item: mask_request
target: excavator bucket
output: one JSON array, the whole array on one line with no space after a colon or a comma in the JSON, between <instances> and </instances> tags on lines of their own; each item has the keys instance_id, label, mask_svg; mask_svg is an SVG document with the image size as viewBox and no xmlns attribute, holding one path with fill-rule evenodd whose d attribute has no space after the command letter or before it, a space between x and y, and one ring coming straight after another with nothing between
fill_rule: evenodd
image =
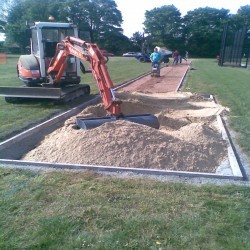
<instances>
[{"instance_id":1,"label":"excavator bucket","mask_svg":"<svg viewBox=\"0 0 250 250\"><path fill-rule=\"evenodd\" d=\"M119 120L124 120L140 124L144 125L157 129L159 129L160 126L159 121L157 117L151 114L142 114L138 115L130 115L122 117L117 118L117 117L108 117L91 118L77 117L76 122L77 126L82 129L89 130L87 129L92 129L102 125L102 124Z\"/></svg>"}]
</instances>

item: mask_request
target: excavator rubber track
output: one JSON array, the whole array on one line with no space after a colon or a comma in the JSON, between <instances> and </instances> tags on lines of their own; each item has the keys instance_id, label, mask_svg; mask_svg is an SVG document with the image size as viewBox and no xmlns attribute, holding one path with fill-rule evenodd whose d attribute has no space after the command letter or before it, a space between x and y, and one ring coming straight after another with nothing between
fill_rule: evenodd
<instances>
[{"instance_id":1,"label":"excavator rubber track","mask_svg":"<svg viewBox=\"0 0 250 250\"><path fill-rule=\"evenodd\" d=\"M84 95L89 95L90 93L90 86L87 84L80 84L76 85L68 86L60 88L50 87L28 87L24 86L18 87L0 87L0 96L4 96L6 101L6 102L13 103L20 102L21 100L30 99L30 98L35 99L50 99L59 102L67 102L74 99Z\"/></svg>"}]
</instances>

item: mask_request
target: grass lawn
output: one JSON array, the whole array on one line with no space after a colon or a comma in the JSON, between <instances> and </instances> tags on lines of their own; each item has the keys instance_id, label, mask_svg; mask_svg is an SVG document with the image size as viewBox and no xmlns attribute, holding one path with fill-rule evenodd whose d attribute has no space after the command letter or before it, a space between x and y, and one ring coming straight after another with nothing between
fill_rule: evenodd
<instances>
[{"instance_id":1,"label":"grass lawn","mask_svg":"<svg viewBox=\"0 0 250 250\"><path fill-rule=\"evenodd\" d=\"M204 186L200 187L181 184L167 183L138 179L122 179L111 177L103 177L91 172L80 173L70 172L48 172L38 173L26 171L11 170L1 168L0 176L0 249L117 249L227 249L250 249L250 188L238 187L220 187Z\"/></svg>"},{"instance_id":2,"label":"grass lawn","mask_svg":"<svg viewBox=\"0 0 250 250\"><path fill-rule=\"evenodd\" d=\"M81 172L57 171L37 172L8 169L3 166L0 170L0 249L106 249L110 250L123 249L224 249L250 249L250 187L229 186L221 187L209 185L195 186L185 184L157 182L152 180L136 179L121 179L113 177L104 177L92 172ZM192 67L196 70L190 70L184 90L214 94L220 102L231 109L230 118L230 126L239 133L239 141L244 149L249 153L249 106L249 90L247 86L249 82L250 71L245 69L227 68L218 67L215 60L199 59L193 61ZM111 58L109 64L113 65L110 71L113 81L117 84L149 70L150 65L137 63L133 66L134 61L130 58ZM22 104L20 112L25 118L25 112L33 112L31 107L36 108L35 112L43 114L38 119L59 111L66 107L34 102L30 104ZM1 103L6 110L6 116L19 106ZM41 112L48 109L48 114ZM2 123L6 118L0 117ZM33 119L30 115L27 120ZM27 111L27 105L31 109Z\"/></svg>"}]
</instances>

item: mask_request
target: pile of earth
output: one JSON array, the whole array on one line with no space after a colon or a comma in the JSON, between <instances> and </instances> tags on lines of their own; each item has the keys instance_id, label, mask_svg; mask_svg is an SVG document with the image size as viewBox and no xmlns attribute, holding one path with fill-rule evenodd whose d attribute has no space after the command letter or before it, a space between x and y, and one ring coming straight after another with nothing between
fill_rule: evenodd
<instances>
[{"instance_id":1,"label":"pile of earth","mask_svg":"<svg viewBox=\"0 0 250 250\"><path fill-rule=\"evenodd\" d=\"M24 155L22 159L32 161L56 163L82 164L124 167L143 168L186 171L207 172L211 173L216 171L217 167L227 158L227 142L222 139L217 127L216 116L225 109L214 102L189 93L175 94L177 93L155 94L148 95L144 94L122 92L117 95L123 101L122 106L123 113L127 115L132 114L140 114L151 113L158 117L161 126L159 130L146 126L122 120L118 120L114 122L106 123L99 127L89 130L77 129L75 123L75 116L66 121L63 127L46 136L36 148ZM102 104L96 104L85 109L77 116L90 117L101 117L106 115L105 111Z\"/></svg>"}]
</instances>

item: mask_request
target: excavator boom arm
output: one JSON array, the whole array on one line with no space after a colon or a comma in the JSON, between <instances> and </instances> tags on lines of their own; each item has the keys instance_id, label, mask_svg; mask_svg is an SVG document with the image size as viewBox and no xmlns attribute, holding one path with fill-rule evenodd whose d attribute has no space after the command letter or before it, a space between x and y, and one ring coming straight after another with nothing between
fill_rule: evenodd
<instances>
[{"instance_id":1,"label":"excavator boom arm","mask_svg":"<svg viewBox=\"0 0 250 250\"><path fill-rule=\"evenodd\" d=\"M98 86L103 103L107 113L113 116L118 117L122 116L120 107L121 101L117 100L114 93L114 86L112 81L109 75L106 64L107 60L101 53L97 45L97 44L88 43L78 38L72 37L66 37L61 43L57 44L57 51L55 57L52 59L48 69L48 74L52 76L53 82L55 84L59 83L65 68L65 62L69 56L74 56L80 59L80 60L87 61L91 69L93 75Z\"/></svg>"}]
</instances>

